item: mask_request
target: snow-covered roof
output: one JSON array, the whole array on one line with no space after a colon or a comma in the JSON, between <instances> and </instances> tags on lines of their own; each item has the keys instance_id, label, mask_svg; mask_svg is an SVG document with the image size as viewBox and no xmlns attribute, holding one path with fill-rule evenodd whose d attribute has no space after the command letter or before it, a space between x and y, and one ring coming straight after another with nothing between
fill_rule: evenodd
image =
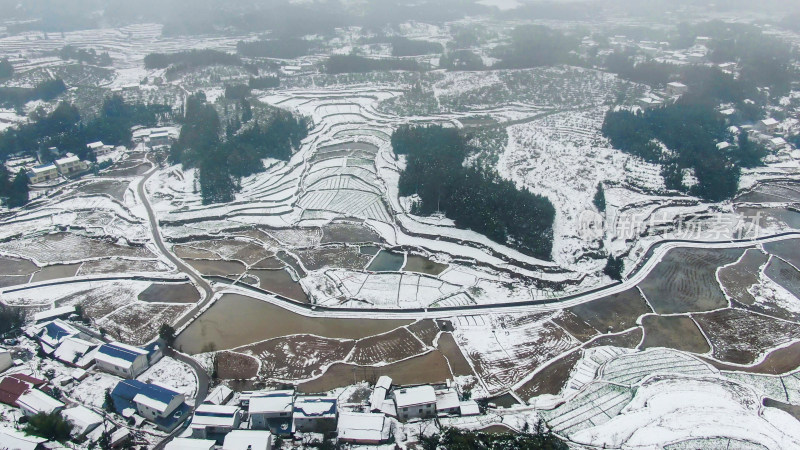
<instances>
[{"instance_id":1,"label":"snow-covered roof","mask_svg":"<svg viewBox=\"0 0 800 450\"><path fill-rule=\"evenodd\" d=\"M67 409L62 412L63 417L67 420L72 423L74 427L73 432L74 435L81 436L103 423L103 418L98 414L83 406L78 406Z\"/></svg>"},{"instance_id":2,"label":"snow-covered roof","mask_svg":"<svg viewBox=\"0 0 800 450\"><path fill-rule=\"evenodd\" d=\"M34 167L30 169L29 169L31 173L36 174L46 173L48 172L57 171L57 167L53 164L49 164L45 165L42 165Z\"/></svg>"},{"instance_id":3,"label":"snow-covered roof","mask_svg":"<svg viewBox=\"0 0 800 450\"><path fill-rule=\"evenodd\" d=\"M96 359L111 365L125 369L129 369L138 357L148 355L147 350L116 342L105 344L99 348L95 356Z\"/></svg>"},{"instance_id":4,"label":"snow-covered roof","mask_svg":"<svg viewBox=\"0 0 800 450\"><path fill-rule=\"evenodd\" d=\"M373 391L370 398L370 410L373 411L380 410L385 399L387 393L387 389L383 387L376 387Z\"/></svg>"},{"instance_id":5,"label":"snow-covered roof","mask_svg":"<svg viewBox=\"0 0 800 450\"><path fill-rule=\"evenodd\" d=\"M668 86L676 88L684 88L688 87L684 84L679 82L671 82L667 84Z\"/></svg>"},{"instance_id":6,"label":"snow-covered roof","mask_svg":"<svg viewBox=\"0 0 800 450\"><path fill-rule=\"evenodd\" d=\"M43 324L37 328L36 335L42 343L54 349L66 338L80 334L78 330L60 319L57 319L53 321Z\"/></svg>"},{"instance_id":7,"label":"snow-covered roof","mask_svg":"<svg viewBox=\"0 0 800 450\"><path fill-rule=\"evenodd\" d=\"M76 337L69 337L64 339L54 352L53 356L60 361L80 366L84 366L92 361L95 349L97 345Z\"/></svg>"},{"instance_id":8,"label":"snow-covered roof","mask_svg":"<svg viewBox=\"0 0 800 450\"><path fill-rule=\"evenodd\" d=\"M727 142L720 142L716 144L716 148L719 150L723 150L727 149L731 147L731 144Z\"/></svg>"},{"instance_id":9,"label":"snow-covered roof","mask_svg":"<svg viewBox=\"0 0 800 450\"><path fill-rule=\"evenodd\" d=\"M27 435L24 433L8 428L0 428L0 448L16 450L34 450L41 444L47 441L47 439Z\"/></svg>"},{"instance_id":10,"label":"snow-covered roof","mask_svg":"<svg viewBox=\"0 0 800 450\"><path fill-rule=\"evenodd\" d=\"M460 403L460 412L462 416L471 416L480 414L480 409L478 404L473 400L468 400Z\"/></svg>"},{"instance_id":11,"label":"snow-covered roof","mask_svg":"<svg viewBox=\"0 0 800 450\"><path fill-rule=\"evenodd\" d=\"M396 389L393 393L396 402L397 408L401 408L406 407L424 404L436 403L436 396L434 388L428 385L426 385L408 388Z\"/></svg>"},{"instance_id":12,"label":"snow-covered roof","mask_svg":"<svg viewBox=\"0 0 800 450\"><path fill-rule=\"evenodd\" d=\"M87 144L87 147L92 150L95 150L104 146L104 144L102 141L98 141L96 142L95 142Z\"/></svg>"},{"instance_id":13,"label":"snow-covered roof","mask_svg":"<svg viewBox=\"0 0 800 450\"><path fill-rule=\"evenodd\" d=\"M33 389L26 392L17 399L17 404L23 409L34 414L39 413L51 413L60 408L64 408L64 403L61 402L36 389Z\"/></svg>"},{"instance_id":14,"label":"snow-covered roof","mask_svg":"<svg viewBox=\"0 0 800 450\"><path fill-rule=\"evenodd\" d=\"M776 119L772 118L766 118L768 119L761 120L760 123L765 126L775 126L779 124L779 123Z\"/></svg>"},{"instance_id":15,"label":"snow-covered roof","mask_svg":"<svg viewBox=\"0 0 800 450\"><path fill-rule=\"evenodd\" d=\"M388 376L380 376L375 386L377 388L383 388L387 390L391 388L392 382L392 378Z\"/></svg>"},{"instance_id":16,"label":"snow-covered roof","mask_svg":"<svg viewBox=\"0 0 800 450\"><path fill-rule=\"evenodd\" d=\"M458 394L455 390L451 389L448 389L439 391L435 392L436 400L436 404L437 410L447 410L459 407L460 402Z\"/></svg>"},{"instance_id":17,"label":"snow-covered roof","mask_svg":"<svg viewBox=\"0 0 800 450\"><path fill-rule=\"evenodd\" d=\"M155 410L162 413L165 412L169 404L177 397L183 395L169 389L152 384L146 383L136 380L123 380L117 384L112 393L114 400L114 404L120 414L124 410L130 408L135 404L139 404Z\"/></svg>"},{"instance_id":18,"label":"snow-covered roof","mask_svg":"<svg viewBox=\"0 0 800 450\"><path fill-rule=\"evenodd\" d=\"M69 156L66 156L62 158L55 160L55 163L57 166L62 165L64 165L79 162L80 160L77 156L73 155Z\"/></svg>"},{"instance_id":19,"label":"snow-covered roof","mask_svg":"<svg viewBox=\"0 0 800 450\"><path fill-rule=\"evenodd\" d=\"M231 389L224 385L219 385L212 390L205 399L204 403L208 403L212 404L219 405L226 403L231 397L233 393Z\"/></svg>"},{"instance_id":20,"label":"snow-covered roof","mask_svg":"<svg viewBox=\"0 0 800 450\"><path fill-rule=\"evenodd\" d=\"M293 408L294 391L290 390L281 390L259 393L253 393L249 403L249 413L280 413L282 412L291 413Z\"/></svg>"},{"instance_id":21,"label":"snow-covered roof","mask_svg":"<svg viewBox=\"0 0 800 450\"><path fill-rule=\"evenodd\" d=\"M223 450L269 450L272 445L272 434L268 431L246 430L234 430L226 435L222 446Z\"/></svg>"},{"instance_id":22,"label":"snow-covered roof","mask_svg":"<svg viewBox=\"0 0 800 450\"><path fill-rule=\"evenodd\" d=\"M337 427L337 432L339 439L361 442L379 442L388 439L388 430L385 430L385 416L381 414L366 413L346 412L340 412Z\"/></svg>"},{"instance_id":23,"label":"snow-covered roof","mask_svg":"<svg viewBox=\"0 0 800 450\"><path fill-rule=\"evenodd\" d=\"M777 146L786 145L787 142L786 142L784 138L780 137L775 137L777 138L770 139L770 144Z\"/></svg>"},{"instance_id":24,"label":"snow-covered roof","mask_svg":"<svg viewBox=\"0 0 800 450\"><path fill-rule=\"evenodd\" d=\"M57 318L63 316L71 314L75 312L75 306L64 306L61 307L50 309L34 314L34 321L38 322L45 321Z\"/></svg>"},{"instance_id":25,"label":"snow-covered roof","mask_svg":"<svg viewBox=\"0 0 800 450\"><path fill-rule=\"evenodd\" d=\"M335 398L316 396L310 396L306 397L298 397L294 405L294 416L309 418L334 418L336 415L337 400Z\"/></svg>"},{"instance_id":26,"label":"snow-covered roof","mask_svg":"<svg viewBox=\"0 0 800 450\"><path fill-rule=\"evenodd\" d=\"M216 442L212 440L207 440L184 438L176 438L165 445L165 450L212 450L216 444Z\"/></svg>"},{"instance_id":27,"label":"snow-covered roof","mask_svg":"<svg viewBox=\"0 0 800 450\"><path fill-rule=\"evenodd\" d=\"M206 404L201 404L196 410L191 425L194 428L217 427L235 427L239 412L239 408L235 406L225 406Z\"/></svg>"}]
</instances>

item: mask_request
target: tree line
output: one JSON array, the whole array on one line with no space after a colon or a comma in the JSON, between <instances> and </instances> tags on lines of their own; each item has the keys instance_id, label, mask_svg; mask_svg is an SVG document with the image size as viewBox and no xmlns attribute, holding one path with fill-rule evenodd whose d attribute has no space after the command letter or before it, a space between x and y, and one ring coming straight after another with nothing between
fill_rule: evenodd
<instances>
[{"instance_id":1,"label":"tree line","mask_svg":"<svg viewBox=\"0 0 800 450\"><path fill-rule=\"evenodd\" d=\"M107 67L112 65L113 61L107 51L99 55L94 49L87 50L68 45L59 50L58 55L62 60L74 60L82 63Z\"/></svg>"},{"instance_id":2,"label":"tree line","mask_svg":"<svg viewBox=\"0 0 800 450\"><path fill-rule=\"evenodd\" d=\"M392 56L397 57L417 56L442 53L444 49L441 43L423 40L414 40L399 36L390 38L390 43L392 46Z\"/></svg>"},{"instance_id":3,"label":"tree line","mask_svg":"<svg viewBox=\"0 0 800 450\"><path fill-rule=\"evenodd\" d=\"M237 44L237 53L243 56L253 58L257 57L281 59L294 59L303 56L308 55L315 46L312 42L304 39L294 38L252 41L239 41Z\"/></svg>"},{"instance_id":4,"label":"tree line","mask_svg":"<svg viewBox=\"0 0 800 450\"><path fill-rule=\"evenodd\" d=\"M188 97L179 140L170 148L169 162L182 165L184 169L197 168L203 204L231 202L234 198L242 178L265 170L262 160L266 158L289 160L307 134L307 124L304 118L297 119L287 111L277 110L266 123L258 123L253 117L249 102L245 99L240 100L241 117L237 117L235 122L227 124L224 139L220 134L223 125L214 106L207 103L203 93Z\"/></svg>"},{"instance_id":5,"label":"tree line","mask_svg":"<svg viewBox=\"0 0 800 450\"><path fill-rule=\"evenodd\" d=\"M468 145L466 139L456 129L432 126L402 126L393 133L391 141L395 154L407 156L406 168L401 174L399 186L401 196L419 195L419 201L413 205L412 214L428 215L440 211L455 222L457 227L478 232L499 243L513 247L524 253L543 259L551 259L553 234L552 227L556 210L547 198L532 193L526 189L517 189L513 182L501 178L495 173L464 166L464 159L475 150Z\"/></svg>"},{"instance_id":6,"label":"tree line","mask_svg":"<svg viewBox=\"0 0 800 450\"><path fill-rule=\"evenodd\" d=\"M682 170L688 168L694 169L698 184L690 189L693 194L712 201L720 201L731 197L737 193L741 167L753 167L761 164L766 151L763 147L750 141L745 134L738 137L738 144L730 151L719 151L716 145L730 138L725 121L717 111L707 103L695 102L689 97L683 97L676 103L644 112L635 113L627 110L609 111L605 118L602 131L615 148L640 157L651 163L661 164L667 187L684 191Z\"/></svg>"},{"instance_id":7,"label":"tree line","mask_svg":"<svg viewBox=\"0 0 800 450\"><path fill-rule=\"evenodd\" d=\"M144 61L146 69L166 69L165 76L169 78L180 72L191 69L205 67L213 65L221 65L244 66L251 69L253 67L245 65L237 55L215 50L205 49L203 50L193 50L170 53L152 53L145 56Z\"/></svg>"},{"instance_id":8,"label":"tree line","mask_svg":"<svg viewBox=\"0 0 800 450\"><path fill-rule=\"evenodd\" d=\"M51 79L41 82L32 88L8 87L0 87L0 105L7 108L18 108L23 106L28 102L37 100L50 101L56 98L68 89L62 79Z\"/></svg>"},{"instance_id":9,"label":"tree line","mask_svg":"<svg viewBox=\"0 0 800 450\"><path fill-rule=\"evenodd\" d=\"M363 57L358 55L351 54L349 55L333 55L328 58L325 63L325 71L330 74L353 73L365 73L379 71L421 71L425 69L415 60L411 59L389 58L380 59Z\"/></svg>"}]
</instances>

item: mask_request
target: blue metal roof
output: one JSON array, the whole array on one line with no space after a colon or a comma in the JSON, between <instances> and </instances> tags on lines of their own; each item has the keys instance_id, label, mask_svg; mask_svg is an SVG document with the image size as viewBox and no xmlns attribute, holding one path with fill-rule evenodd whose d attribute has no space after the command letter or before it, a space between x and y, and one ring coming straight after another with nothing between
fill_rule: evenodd
<instances>
[{"instance_id":1,"label":"blue metal roof","mask_svg":"<svg viewBox=\"0 0 800 450\"><path fill-rule=\"evenodd\" d=\"M63 338L67 337L72 334L66 329L54 322L51 322L44 326L44 330L47 336L55 340L59 340Z\"/></svg>"},{"instance_id":2,"label":"blue metal roof","mask_svg":"<svg viewBox=\"0 0 800 450\"><path fill-rule=\"evenodd\" d=\"M114 401L114 405L117 412L121 414L124 409L131 408L136 408L133 400L137 395L141 394L147 397L163 403L168 404L177 396L180 394L169 389L135 380L123 380L117 384L111 394Z\"/></svg>"},{"instance_id":3,"label":"blue metal roof","mask_svg":"<svg viewBox=\"0 0 800 450\"><path fill-rule=\"evenodd\" d=\"M140 354L125 348L117 346L113 344L105 344L99 348L98 352L105 354L112 357L117 358L133 363Z\"/></svg>"}]
</instances>

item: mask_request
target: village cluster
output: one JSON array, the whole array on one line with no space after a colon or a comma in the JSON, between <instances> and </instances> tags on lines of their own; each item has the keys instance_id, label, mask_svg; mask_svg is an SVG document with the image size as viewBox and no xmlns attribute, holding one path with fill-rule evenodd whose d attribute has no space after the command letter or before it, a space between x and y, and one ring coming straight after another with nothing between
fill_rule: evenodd
<instances>
[{"instance_id":1,"label":"village cluster","mask_svg":"<svg viewBox=\"0 0 800 450\"><path fill-rule=\"evenodd\" d=\"M350 387L359 391L338 390L328 395L304 395L292 389L280 389L236 392L221 383L206 394L199 385L194 396L175 389L143 375L161 361L181 357L168 350L161 339L142 347L107 340L105 336L85 325L74 307L68 306L37 313L19 338L6 340L6 348L0 347L0 403L0 413L18 428L0 428L0 447L23 450L63 449L63 444L23 433L22 428L33 416L58 414L72 424L72 440L81 447L128 448L140 444L166 444L166 450L193 450L221 448L227 450L267 450L287 445L334 440L342 444L378 445L392 442L404 423L419 423L442 417L479 416L481 408L449 382L441 385L396 386L388 375L379 377L372 388L365 383ZM196 380L207 377L206 373L195 373ZM87 398L80 391L95 391ZM35 348L35 355L24 350Z\"/></svg>"}]
</instances>

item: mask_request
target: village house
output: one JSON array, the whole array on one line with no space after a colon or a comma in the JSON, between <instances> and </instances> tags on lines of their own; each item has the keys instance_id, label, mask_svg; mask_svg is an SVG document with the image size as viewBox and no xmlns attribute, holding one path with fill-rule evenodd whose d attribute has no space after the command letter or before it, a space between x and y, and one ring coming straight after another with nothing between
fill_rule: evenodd
<instances>
[{"instance_id":1,"label":"village house","mask_svg":"<svg viewBox=\"0 0 800 450\"><path fill-rule=\"evenodd\" d=\"M149 139L149 147L154 148L164 146L168 146L171 144L169 131L164 130L160 130L158 131L154 131L150 134Z\"/></svg>"},{"instance_id":2,"label":"village house","mask_svg":"<svg viewBox=\"0 0 800 450\"><path fill-rule=\"evenodd\" d=\"M34 314L33 317L35 323L39 323L43 322L52 321L56 319L65 319L75 313L75 306L62 306L64 307L51 308Z\"/></svg>"},{"instance_id":3,"label":"village house","mask_svg":"<svg viewBox=\"0 0 800 450\"><path fill-rule=\"evenodd\" d=\"M60 401L53 398L43 392L36 389L29 389L16 400L16 406L18 406L26 416L33 416L40 413L51 414L51 413L60 411L64 408L65 404Z\"/></svg>"},{"instance_id":4,"label":"village house","mask_svg":"<svg viewBox=\"0 0 800 450\"><path fill-rule=\"evenodd\" d=\"M46 164L33 167L27 171L28 179L31 184L41 184L58 178L59 176L58 168L53 164Z\"/></svg>"},{"instance_id":5,"label":"village house","mask_svg":"<svg viewBox=\"0 0 800 450\"><path fill-rule=\"evenodd\" d=\"M185 420L190 408L186 405L184 395L163 387L134 380L124 380L117 384L111 393L116 411L124 417L130 417L135 413L152 422L163 431L171 431L179 424Z\"/></svg>"},{"instance_id":6,"label":"village house","mask_svg":"<svg viewBox=\"0 0 800 450\"><path fill-rule=\"evenodd\" d=\"M65 176L73 175L84 171L88 169L88 164L80 160L76 155L68 154L65 157L57 159L54 162L60 173Z\"/></svg>"},{"instance_id":7,"label":"village house","mask_svg":"<svg viewBox=\"0 0 800 450\"><path fill-rule=\"evenodd\" d=\"M76 438L81 439L85 437L90 433L103 424L103 417L88 408L79 405L65 410L62 412L62 416L73 425L72 436Z\"/></svg>"},{"instance_id":8,"label":"village house","mask_svg":"<svg viewBox=\"0 0 800 450\"><path fill-rule=\"evenodd\" d=\"M777 129L780 123L776 119L772 118L768 118L760 121L756 125L756 130L765 133L769 134L770 133L774 133Z\"/></svg>"},{"instance_id":9,"label":"village house","mask_svg":"<svg viewBox=\"0 0 800 450\"><path fill-rule=\"evenodd\" d=\"M44 444L48 439L28 435L23 432L15 430L11 428L0 428L0 448L4 449L23 450L45 450Z\"/></svg>"},{"instance_id":10,"label":"village house","mask_svg":"<svg viewBox=\"0 0 800 450\"><path fill-rule=\"evenodd\" d=\"M269 429L273 434L280 435L284 435L291 434L292 417L294 398L294 390L278 390L276 391L270 391L253 393L249 400L248 411L252 429L261 430Z\"/></svg>"},{"instance_id":11,"label":"village house","mask_svg":"<svg viewBox=\"0 0 800 450\"><path fill-rule=\"evenodd\" d=\"M337 410L337 398L317 396L309 396L307 397L298 397L294 403L293 420L293 427L296 432L305 432L326 433L336 430Z\"/></svg>"},{"instance_id":12,"label":"village house","mask_svg":"<svg viewBox=\"0 0 800 450\"><path fill-rule=\"evenodd\" d=\"M365 445L378 445L388 440L390 435L390 425L383 414L350 412L340 411L337 427L337 438L340 443L347 443Z\"/></svg>"},{"instance_id":13,"label":"village house","mask_svg":"<svg viewBox=\"0 0 800 450\"><path fill-rule=\"evenodd\" d=\"M271 450L273 441L272 434L268 431L246 430L235 430L225 436L222 450Z\"/></svg>"},{"instance_id":14,"label":"village house","mask_svg":"<svg viewBox=\"0 0 800 450\"><path fill-rule=\"evenodd\" d=\"M376 383L374 390L370 398L370 412L378 412L383 410L387 395L392 383L392 379L387 376L381 376Z\"/></svg>"},{"instance_id":15,"label":"village house","mask_svg":"<svg viewBox=\"0 0 800 450\"><path fill-rule=\"evenodd\" d=\"M396 405L398 417L401 421L417 418L430 418L436 416L436 395L433 387L427 385L413 387L407 388L395 389L392 393Z\"/></svg>"},{"instance_id":16,"label":"village house","mask_svg":"<svg viewBox=\"0 0 800 450\"><path fill-rule=\"evenodd\" d=\"M135 378L149 367L154 359L155 355L152 351L117 342L100 345L95 355L95 360L98 369L124 378Z\"/></svg>"},{"instance_id":17,"label":"village house","mask_svg":"<svg viewBox=\"0 0 800 450\"><path fill-rule=\"evenodd\" d=\"M71 325L57 318L56 320L32 327L31 330L32 337L37 339L44 352L48 355L52 355L53 353L64 340L71 337L76 337L89 340L89 337Z\"/></svg>"},{"instance_id":18,"label":"village house","mask_svg":"<svg viewBox=\"0 0 800 450\"><path fill-rule=\"evenodd\" d=\"M98 345L77 337L68 337L61 342L53 353L54 358L70 366L82 369L90 367L94 362L95 355Z\"/></svg>"},{"instance_id":19,"label":"village house","mask_svg":"<svg viewBox=\"0 0 800 450\"><path fill-rule=\"evenodd\" d=\"M667 84L667 93L671 96L679 96L684 94L688 92L688 86L682 83L678 82L672 82Z\"/></svg>"},{"instance_id":20,"label":"village house","mask_svg":"<svg viewBox=\"0 0 800 450\"><path fill-rule=\"evenodd\" d=\"M457 392L453 388L448 388L435 391L436 403L436 409L437 415L442 416L455 415L460 414L460 400Z\"/></svg>"},{"instance_id":21,"label":"village house","mask_svg":"<svg viewBox=\"0 0 800 450\"><path fill-rule=\"evenodd\" d=\"M233 391L225 385L220 384L211 391L206 397L204 401L205 404L222 405L227 404L233 397Z\"/></svg>"},{"instance_id":22,"label":"village house","mask_svg":"<svg viewBox=\"0 0 800 450\"><path fill-rule=\"evenodd\" d=\"M239 428L241 417L240 409L236 406L230 406L207 404L201 404L195 411L190 427L192 433L190 437L198 439L210 439L221 443L225 435L238 428Z\"/></svg>"}]
</instances>

